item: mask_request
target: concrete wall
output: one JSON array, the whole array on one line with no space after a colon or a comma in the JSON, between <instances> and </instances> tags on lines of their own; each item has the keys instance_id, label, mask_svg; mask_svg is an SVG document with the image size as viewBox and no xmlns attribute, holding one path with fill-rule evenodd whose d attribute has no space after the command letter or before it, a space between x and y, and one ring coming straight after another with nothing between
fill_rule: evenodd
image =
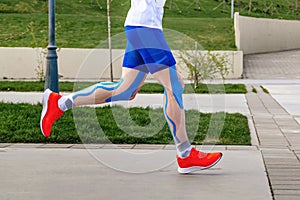
<instances>
[{"instance_id":1,"label":"concrete wall","mask_svg":"<svg viewBox=\"0 0 300 200\"><path fill-rule=\"evenodd\" d=\"M239 51L243 51L244 54L260 53L296 49L300 48L300 21L292 20L280 20L272 19L256 18L240 16L239 13L235 13L234 23L235 31L235 35L236 45Z\"/></svg>"},{"instance_id":2,"label":"concrete wall","mask_svg":"<svg viewBox=\"0 0 300 200\"><path fill-rule=\"evenodd\" d=\"M67 48L58 50L58 69L59 73L62 77L60 80L80 79L85 80L102 80L110 78L109 52L105 49L71 49ZM36 75L37 59L40 54L41 49L23 48L0 48L0 80L4 77L11 79L36 79ZM234 79L241 78L243 71L243 56L242 52L234 51L218 51L218 53L226 54L231 62L230 67L232 68L232 72L226 77L229 79ZM113 50L113 60L114 78L120 78L124 50ZM188 71L182 66L178 65L180 72L186 80L188 76ZM174 52L175 57L179 53Z\"/></svg>"}]
</instances>

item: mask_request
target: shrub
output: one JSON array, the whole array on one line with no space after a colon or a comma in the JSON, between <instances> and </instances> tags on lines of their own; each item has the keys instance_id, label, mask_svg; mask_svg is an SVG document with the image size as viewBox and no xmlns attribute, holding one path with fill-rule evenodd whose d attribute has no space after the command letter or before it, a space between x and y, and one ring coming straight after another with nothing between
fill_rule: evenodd
<instances>
[{"instance_id":1,"label":"shrub","mask_svg":"<svg viewBox=\"0 0 300 200\"><path fill-rule=\"evenodd\" d=\"M222 55L218 53L214 53L210 51L205 52L207 51L193 50L195 51L182 51L180 57L183 62L188 69L189 75L189 79L193 81L195 89L199 87L200 82L205 80L217 78L221 78L223 80L225 79L225 75L226 77L230 71L228 55L224 54Z\"/></svg>"}]
</instances>

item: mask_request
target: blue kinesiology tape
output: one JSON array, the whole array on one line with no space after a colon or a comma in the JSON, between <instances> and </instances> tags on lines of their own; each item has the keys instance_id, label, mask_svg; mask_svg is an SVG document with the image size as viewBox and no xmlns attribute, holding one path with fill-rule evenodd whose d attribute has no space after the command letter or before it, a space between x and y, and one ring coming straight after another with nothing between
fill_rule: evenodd
<instances>
[{"instance_id":1,"label":"blue kinesiology tape","mask_svg":"<svg viewBox=\"0 0 300 200\"><path fill-rule=\"evenodd\" d=\"M146 73L144 72L139 72L136 77L135 79L129 87L124 91L119 94L113 96L107 99L106 98L106 102L111 102L121 100L129 100L133 95L136 91L140 85L141 83L144 79Z\"/></svg>"}]
</instances>

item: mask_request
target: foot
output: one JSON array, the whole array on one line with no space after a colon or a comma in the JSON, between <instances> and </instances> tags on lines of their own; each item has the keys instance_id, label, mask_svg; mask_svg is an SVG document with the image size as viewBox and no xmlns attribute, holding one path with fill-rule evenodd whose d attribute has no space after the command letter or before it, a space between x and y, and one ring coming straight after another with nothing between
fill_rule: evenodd
<instances>
[{"instance_id":1,"label":"foot","mask_svg":"<svg viewBox=\"0 0 300 200\"><path fill-rule=\"evenodd\" d=\"M189 156L185 158L181 158L177 156L178 168L178 172L182 174L185 174L200 170L202 170L210 168L216 164L218 163L218 162L222 157L222 153L218 152L212 153L204 153L195 149L196 148L192 148Z\"/></svg>"},{"instance_id":2,"label":"foot","mask_svg":"<svg viewBox=\"0 0 300 200\"><path fill-rule=\"evenodd\" d=\"M52 127L55 122L62 116L63 116L63 111L59 109L58 105L58 101L61 97L61 95L53 92L49 89L46 89L44 93L43 100L43 108L40 121L40 127L42 132L45 137L49 137L50 136Z\"/></svg>"}]
</instances>

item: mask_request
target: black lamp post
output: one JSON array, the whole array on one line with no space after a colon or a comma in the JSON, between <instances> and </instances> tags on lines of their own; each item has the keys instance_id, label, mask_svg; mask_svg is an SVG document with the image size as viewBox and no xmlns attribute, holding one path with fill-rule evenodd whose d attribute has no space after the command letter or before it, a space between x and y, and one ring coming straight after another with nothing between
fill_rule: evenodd
<instances>
[{"instance_id":1,"label":"black lamp post","mask_svg":"<svg viewBox=\"0 0 300 200\"><path fill-rule=\"evenodd\" d=\"M58 93L59 92L58 79L58 75L57 56L58 58L56 51L57 49L55 39L55 0L49 0L48 8L49 32L49 42L47 47L48 51L47 58L47 64L45 82L45 89L49 88L51 90Z\"/></svg>"}]
</instances>

